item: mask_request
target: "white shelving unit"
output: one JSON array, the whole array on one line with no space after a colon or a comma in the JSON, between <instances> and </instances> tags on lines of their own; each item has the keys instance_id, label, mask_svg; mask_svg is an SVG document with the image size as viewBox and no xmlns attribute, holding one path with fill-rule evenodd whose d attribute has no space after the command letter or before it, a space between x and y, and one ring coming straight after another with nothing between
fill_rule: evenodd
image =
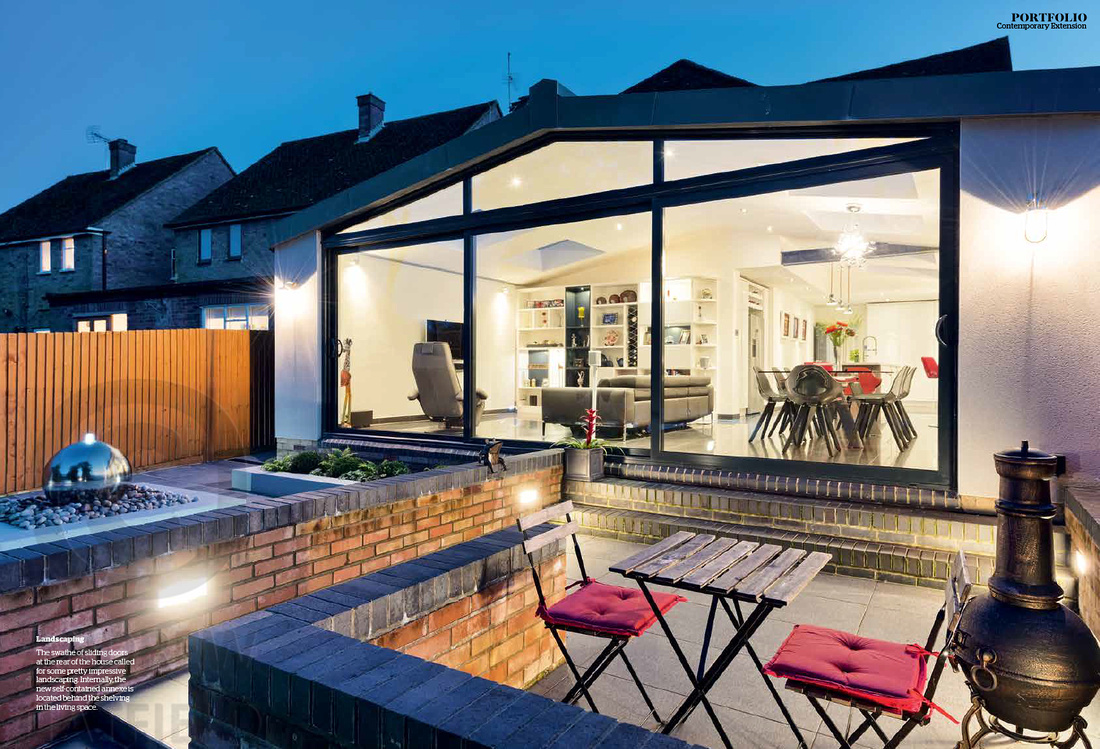
<instances>
[{"instance_id":1,"label":"white shelving unit","mask_svg":"<svg viewBox=\"0 0 1100 749\"><path fill-rule=\"evenodd\" d=\"M682 278L665 279L664 314L665 334L661 340L674 342L664 344L664 369L701 375L713 376L718 367L718 286L716 278L702 277L686 277ZM639 350L639 361L650 361L650 345L644 345L645 333ZM648 303L642 315L643 319L649 319L650 309ZM649 332L650 327L642 322L641 328ZM680 342L686 332L687 343Z\"/></svg>"},{"instance_id":2,"label":"white shelving unit","mask_svg":"<svg viewBox=\"0 0 1100 749\"><path fill-rule=\"evenodd\" d=\"M545 386L553 387L565 385L565 286L518 289L516 333L517 386L515 400L518 413L537 416L541 414L541 389ZM535 304L542 303L542 308Z\"/></svg>"}]
</instances>

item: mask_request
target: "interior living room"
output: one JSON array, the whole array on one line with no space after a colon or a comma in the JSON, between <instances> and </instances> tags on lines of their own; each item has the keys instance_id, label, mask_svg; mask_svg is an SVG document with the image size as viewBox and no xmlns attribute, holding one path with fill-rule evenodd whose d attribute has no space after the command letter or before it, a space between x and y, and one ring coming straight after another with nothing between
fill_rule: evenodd
<instances>
[{"instance_id":1,"label":"interior living room","mask_svg":"<svg viewBox=\"0 0 1100 749\"><path fill-rule=\"evenodd\" d=\"M650 382L656 348L664 375L662 448L669 452L834 462L930 469L938 466L936 325L940 317L940 173L931 169L661 207L660 228L664 249L662 289L652 283L653 212L648 210L476 235L475 323L476 437L554 442L577 432L584 410L595 405L601 417L600 435L623 448L651 446ZM341 426L401 432L462 434L464 349L464 240L456 238L404 246L343 251L336 260ZM473 210L486 210L646 184L653 179L652 143L638 142L554 143L473 177ZM664 144L663 178L670 180L899 143L907 139L670 140ZM451 187L347 230L357 231L462 213L461 191ZM664 328L653 332L653 304L660 301Z\"/></svg>"}]
</instances>

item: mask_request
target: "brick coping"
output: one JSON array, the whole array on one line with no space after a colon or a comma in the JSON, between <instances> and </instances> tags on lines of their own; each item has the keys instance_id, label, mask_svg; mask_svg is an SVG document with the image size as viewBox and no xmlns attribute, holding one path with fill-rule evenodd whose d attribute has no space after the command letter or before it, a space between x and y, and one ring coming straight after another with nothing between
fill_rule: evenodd
<instances>
[{"instance_id":1,"label":"brick coping","mask_svg":"<svg viewBox=\"0 0 1100 749\"><path fill-rule=\"evenodd\" d=\"M639 746L666 749L688 748L688 743L496 682L363 641L476 592L523 569L527 563L518 530L498 532L191 634L189 656L192 739L198 731L232 743L238 730L255 735L269 716L347 746L362 745L366 735L377 731L389 746L434 746L441 738L468 746L494 746L505 740L533 747L601 746L605 749L632 749ZM563 555L563 539L533 554L536 563ZM217 716L239 718L228 723Z\"/></svg>"},{"instance_id":2,"label":"brick coping","mask_svg":"<svg viewBox=\"0 0 1100 749\"><path fill-rule=\"evenodd\" d=\"M508 472L490 474L488 467L471 464L452 466L346 486L304 492L277 498L256 496L242 505L157 521L9 550L0 553L0 594L77 578L102 570L177 551L192 549L245 536L353 511L366 509L424 495L470 487L493 478L525 474L561 464L561 449L549 449L507 457Z\"/></svg>"},{"instance_id":3,"label":"brick coping","mask_svg":"<svg viewBox=\"0 0 1100 749\"><path fill-rule=\"evenodd\" d=\"M1067 486L1063 493L1067 513L1072 513L1091 540L1096 546L1100 547L1100 485L1080 485L1078 486Z\"/></svg>"}]
</instances>

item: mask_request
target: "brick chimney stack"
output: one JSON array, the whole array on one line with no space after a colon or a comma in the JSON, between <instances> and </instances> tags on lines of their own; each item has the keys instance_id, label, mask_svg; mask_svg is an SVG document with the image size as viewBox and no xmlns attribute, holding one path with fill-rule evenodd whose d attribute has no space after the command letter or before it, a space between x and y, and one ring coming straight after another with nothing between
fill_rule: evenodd
<instances>
[{"instance_id":1,"label":"brick chimney stack","mask_svg":"<svg viewBox=\"0 0 1100 749\"><path fill-rule=\"evenodd\" d=\"M130 143L126 140L121 138L112 140L108 142L110 157L110 178L116 178L134 164L136 155L136 146Z\"/></svg>"},{"instance_id":2,"label":"brick chimney stack","mask_svg":"<svg viewBox=\"0 0 1100 749\"><path fill-rule=\"evenodd\" d=\"M358 126L358 141L362 142L374 135L383 123L385 107L385 102L371 93L357 97L359 115Z\"/></svg>"}]
</instances>

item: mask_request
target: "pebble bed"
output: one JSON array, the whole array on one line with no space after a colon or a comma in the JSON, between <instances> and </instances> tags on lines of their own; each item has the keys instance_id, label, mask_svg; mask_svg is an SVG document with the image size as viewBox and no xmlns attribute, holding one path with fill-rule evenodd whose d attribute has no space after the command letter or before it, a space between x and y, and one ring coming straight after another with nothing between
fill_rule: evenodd
<instances>
[{"instance_id":1,"label":"pebble bed","mask_svg":"<svg viewBox=\"0 0 1100 749\"><path fill-rule=\"evenodd\" d=\"M137 484L125 486L107 497L90 496L65 504L51 505L43 495L26 495L8 498L0 498L0 521L25 530L61 525L91 519L116 516L145 510L156 509L197 502L199 498Z\"/></svg>"}]
</instances>

